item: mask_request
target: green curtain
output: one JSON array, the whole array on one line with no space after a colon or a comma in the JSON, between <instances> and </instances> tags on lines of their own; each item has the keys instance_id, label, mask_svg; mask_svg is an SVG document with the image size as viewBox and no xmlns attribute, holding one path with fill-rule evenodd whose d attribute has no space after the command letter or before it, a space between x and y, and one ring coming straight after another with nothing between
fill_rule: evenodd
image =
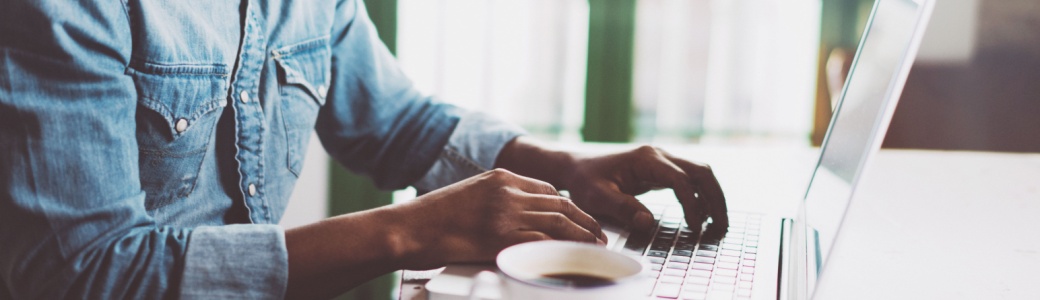
<instances>
[{"instance_id":1,"label":"green curtain","mask_svg":"<svg viewBox=\"0 0 1040 300\"><path fill-rule=\"evenodd\" d=\"M633 53L634 45L636 0L589 0L589 23L585 107L585 118L582 134L584 140L599 142L630 142L633 136L633 102L632 98L633 80Z\"/></svg>"},{"instance_id":2,"label":"green curtain","mask_svg":"<svg viewBox=\"0 0 1040 300\"><path fill-rule=\"evenodd\" d=\"M355 174L344 168L335 161L330 161L329 186L329 215L332 216L364 210L390 204L392 200L392 192L378 190L368 178ZM396 53L397 13L397 0L368 0L366 3L367 11L376 27L380 38L392 53ZM353 299L364 300L375 299L396 299L397 295L391 294L397 283L395 276L387 274L355 288L336 299Z\"/></svg>"}]
</instances>

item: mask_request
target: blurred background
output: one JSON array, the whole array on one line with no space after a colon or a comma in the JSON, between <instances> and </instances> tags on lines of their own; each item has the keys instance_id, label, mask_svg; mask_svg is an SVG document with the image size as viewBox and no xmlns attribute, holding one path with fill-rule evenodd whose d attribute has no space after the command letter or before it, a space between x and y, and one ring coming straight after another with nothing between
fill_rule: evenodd
<instances>
[{"instance_id":1,"label":"blurred background","mask_svg":"<svg viewBox=\"0 0 1040 300\"><path fill-rule=\"evenodd\" d=\"M544 140L567 143L580 141L811 147L819 144L829 121L833 95L839 92L874 0L367 0L367 9L382 39L420 89L450 103L487 112L520 125ZM1021 152L1040 152L1040 0L939 0L883 146L889 148ZM414 190L378 191L365 179L349 173L330 161L316 138L312 138L304 170L281 225L289 228L341 214L413 198ZM396 299L395 275L388 275L344 295L344 299Z\"/></svg>"}]
</instances>

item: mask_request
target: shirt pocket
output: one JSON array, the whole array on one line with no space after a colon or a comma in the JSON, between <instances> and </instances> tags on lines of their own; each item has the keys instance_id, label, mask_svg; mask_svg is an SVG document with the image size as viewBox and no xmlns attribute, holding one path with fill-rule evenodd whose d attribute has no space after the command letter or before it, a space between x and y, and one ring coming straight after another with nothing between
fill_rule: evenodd
<instances>
[{"instance_id":1,"label":"shirt pocket","mask_svg":"<svg viewBox=\"0 0 1040 300\"><path fill-rule=\"evenodd\" d=\"M302 168L303 158L320 109L325 104L325 97L329 87L331 53L328 44L328 37L320 37L273 50L272 54L278 68L279 89L282 119L287 139L287 168L298 177Z\"/></svg>"},{"instance_id":2,"label":"shirt pocket","mask_svg":"<svg viewBox=\"0 0 1040 300\"><path fill-rule=\"evenodd\" d=\"M136 136L139 149L139 166L141 186L146 193L146 208L151 213L177 199L184 199L193 191L206 153L215 134L215 126L225 105L229 73L225 65L159 65L147 63L132 63L126 73L133 78L138 95L138 111L136 115L137 131Z\"/></svg>"}]
</instances>

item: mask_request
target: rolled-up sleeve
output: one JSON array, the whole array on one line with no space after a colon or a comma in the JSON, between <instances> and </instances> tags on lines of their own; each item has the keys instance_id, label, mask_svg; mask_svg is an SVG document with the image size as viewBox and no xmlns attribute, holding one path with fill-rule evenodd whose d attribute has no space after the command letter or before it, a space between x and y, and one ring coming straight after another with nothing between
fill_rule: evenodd
<instances>
[{"instance_id":1,"label":"rolled-up sleeve","mask_svg":"<svg viewBox=\"0 0 1040 300\"><path fill-rule=\"evenodd\" d=\"M472 112L463 116L437 159L427 173L419 180L413 184L419 193L425 193L453 183L491 169L494 165L497 156L506 143L525 133L522 128L489 115L477 112Z\"/></svg>"},{"instance_id":2,"label":"rolled-up sleeve","mask_svg":"<svg viewBox=\"0 0 1040 300\"><path fill-rule=\"evenodd\" d=\"M0 129L0 276L3 282L0 298L35 299L91 298L96 299L227 298L283 298L288 270L284 233L275 225L245 225L193 228L163 227L147 214L140 182L135 117L138 99L132 80L123 73L129 62L132 42L128 17L122 5L93 1L72 1L59 5L46 1L17 1L6 4L0 16Z\"/></svg>"},{"instance_id":3,"label":"rolled-up sleeve","mask_svg":"<svg viewBox=\"0 0 1040 300\"><path fill-rule=\"evenodd\" d=\"M317 132L326 150L338 161L353 171L369 176L380 187L386 189L402 188L412 184L422 191L435 189L491 168L498 152L505 143L522 133L521 129L480 113L471 112L439 101L416 90L412 83L402 71L393 56L379 39L361 1L343 0L337 12L338 20L331 33L333 54L332 86L326 103L319 114Z\"/></svg>"},{"instance_id":4,"label":"rolled-up sleeve","mask_svg":"<svg viewBox=\"0 0 1040 300\"><path fill-rule=\"evenodd\" d=\"M193 231L187 249L182 286L191 288L182 290L181 297L191 299L260 299L281 298L287 278L287 253L285 249L284 234L278 225L230 225L217 227L198 227Z\"/></svg>"}]
</instances>

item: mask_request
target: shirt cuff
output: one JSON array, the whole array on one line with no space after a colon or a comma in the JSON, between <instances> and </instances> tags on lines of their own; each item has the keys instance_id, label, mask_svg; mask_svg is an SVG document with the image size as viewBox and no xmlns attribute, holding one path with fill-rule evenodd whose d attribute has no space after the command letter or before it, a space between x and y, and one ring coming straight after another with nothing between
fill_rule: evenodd
<instances>
[{"instance_id":1,"label":"shirt cuff","mask_svg":"<svg viewBox=\"0 0 1040 300\"><path fill-rule=\"evenodd\" d=\"M518 126L480 112L470 112L460 118L459 122L441 153L429 171L413 185L420 195L492 169L499 153L506 144L519 136L526 134L524 130Z\"/></svg>"},{"instance_id":2,"label":"shirt cuff","mask_svg":"<svg viewBox=\"0 0 1040 300\"><path fill-rule=\"evenodd\" d=\"M276 225L241 224L216 227L197 227L190 236L187 248L184 272L181 287L181 299L280 299L284 298L288 278L288 258L283 229Z\"/></svg>"}]
</instances>

